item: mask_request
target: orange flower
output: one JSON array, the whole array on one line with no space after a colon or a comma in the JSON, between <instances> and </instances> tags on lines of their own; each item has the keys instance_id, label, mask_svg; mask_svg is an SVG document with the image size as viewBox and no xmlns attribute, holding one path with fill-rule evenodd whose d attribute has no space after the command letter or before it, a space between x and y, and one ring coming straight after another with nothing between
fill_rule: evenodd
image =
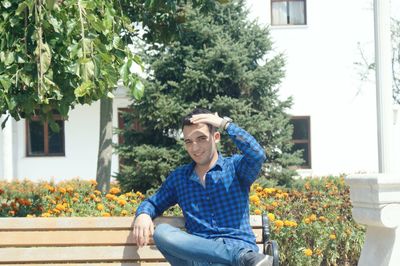
<instances>
[{"instance_id":1,"label":"orange flower","mask_svg":"<svg viewBox=\"0 0 400 266\"><path fill-rule=\"evenodd\" d=\"M263 212L259 209L255 209L254 212L255 215L259 215Z\"/></svg>"},{"instance_id":2,"label":"orange flower","mask_svg":"<svg viewBox=\"0 0 400 266\"><path fill-rule=\"evenodd\" d=\"M102 204L97 204L97 209L100 211L104 210L104 205Z\"/></svg>"},{"instance_id":3,"label":"orange flower","mask_svg":"<svg viewBox=\"0 0 400 266\"><path fill-rule=\"evenodd\" d=\"M317 216L315 214L311 214L313 215L310 215L309 219L312 221L316 221L317 220Z\"/></svg>"},{"instance_id":4,"label":"orange flower","mask_svg":"<svg viewBox=\"0 0 400 266\"><path fill-rule=\"evenodd\" d=\"M330 234L329 237L331 240L335 240L336 239L336 235L334 234Z\"/></svg>"},{"instance_id":5,"label":"orange flower","mask_svg":"<svg viewBox=\"0 0 400 266\"><path fill-rule=\"evenodd\" d=\"M270 221L275 221L275 215L273 213L269 213L267 214Z\"/></svg>"},{"instance_id":6,"label":"orange flower","mask_svg":"<svg viewBox=\"0 0 400 266\"><path fill-rule=\"evenodd\" d=\"M323 216L320 216L318 219L320 220L318 221L325 222L327 221L327 218Z\"/></svg>"},{"instance_id":7,"label":"orange flower","mask_svg":"<svg viewBox=\"0 0 400 266\"><path fill-rule=\"evenodd\" d=\"M308 248L303 251L306 257L307 256L312 256L313 252L311 249Z\"/></svg>"},{"instance_id":8,"label":"orange flower","mask_svg":"<svg viewBox=\"0 0 400 266\"><path fill-rule=\"evenodd\" d=\"M121 213L121 215L125 216L128 215L128 211L126 210L122 210Z\"/></svg>"},{"instance_id":9,"label":"orange flower","mask_svg":"<svg viewBox=\"0 0 400 266\"><path fill-rule=\"evenodd\" d=\"M67 190L65 188L61 187L59 187L58 191L63 194L65 194Z\"/></svg>"},{"instance_id":10,"label":"orange flower","mask_svg":"<svg viewBox=\"0 0 400 266\"><path fill-rule=\"evenodd\" d=\"M110 217L111 215L112 214L105 212L107 213L102 213L102 216L105 217Z\"/></svg>"},{"instance_id":11,"label":"orange flower","mask_svg":"<svg viewBox=\"0 0 400 266\"><path fill-rule=\"evenodd\" d=\"M259 204L260 200L261 199L257 196L259 195L254 194L256 195L249 196L251 197L249 198L251 203L255 204Z\"/></svg>"},{"instance_id":12,"label":"orange flower","mask_svg":"<svg viewBox=\"0 0 400 266\"><path fill-rule=\"evenodd\" d=\"M55 209L57 209L59 211L63 211L67 208L62 204L57 204Z\"/></svg>"},{"instance_id":13,"label":"orange flower","mask_svg":"<svg viewBox=\"0 0 400 266\"><path fill-rule=\"evenodd\" d=\"M276 220L275 222L274 220L274 225L278 228L283 227L284 226L284 222L281 220Z\"/></svg>"},{"instance_id":14,"label":"orange flower","mask_svg":"<svg viewBox=\"0 0 400 266\"><path fill-rule=\"evenodd\" d=\"M126 205L127 201L123 199L119 199L118 202L119 205L124 206Z\"/></svg>"},{"instance_id":15,"label":"orange flower","mask_svg":"<svg viewBox=\"0 0 400 266\"><path fill-rule=\"evenodd\" d=\"M119 188L115 187L112 187L109 192L110 193L115 195L116 194L120 193L121 192Z\"/></svg>"}]
</instances>

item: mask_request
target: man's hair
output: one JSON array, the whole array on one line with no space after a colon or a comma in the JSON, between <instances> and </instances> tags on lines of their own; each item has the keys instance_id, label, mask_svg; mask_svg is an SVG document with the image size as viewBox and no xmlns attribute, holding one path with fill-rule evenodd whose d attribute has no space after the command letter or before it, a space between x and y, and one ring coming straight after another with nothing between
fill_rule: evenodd
<instances>
[{"instance_id":1,"label":"man's hair","mask_svg":"<svg viewBox=\"0 0 400 266\"><path fill-rule=\"evenodd\" d=\"M194 124L189 120L191 119L193 115L200 114L212 114L212 112L210 110L202 108L195 108L195 109L185 116L182 120L182 131L184 127L185 126L189 126ZM216 130L216 128L210 124L207 124L207 125L209 129L210 133L214 133Z\"/></svg>"}]
</instances>

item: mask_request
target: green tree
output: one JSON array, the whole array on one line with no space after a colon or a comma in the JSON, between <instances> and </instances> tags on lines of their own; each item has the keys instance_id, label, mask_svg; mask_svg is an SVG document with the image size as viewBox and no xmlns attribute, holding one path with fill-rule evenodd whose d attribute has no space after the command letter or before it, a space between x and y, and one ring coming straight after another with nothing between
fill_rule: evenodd
<instances>
[{"instance_id":1,"label":"green tree","mask_svg":"<svg viewBox=\"0 0 400 266\"><path fill-rule=\"evenodd\" d=\"M143 88L136 75L130 73L130 67L135 63L140 64L140 58L126 46L131 42L131 37L137 34L132 22L141 23L146 30L146 37L155 40L171 35L178 26L179 19L183 14L177 11L178 4L185 1L175 0L162 1L158 0L109 1L103 0L5 0L0 2L0 116L8 114L2 125L3 128L8 118L12 117L17 120L24 118L30 119L33 114L40 115L43 121L48 120L53 130L57 131L58 125L52 121L52 114L54 110L58 111L64 118L68 118L68 111L77 104L88 104L101 99L100 134L97 179L101 190L108 189L110 176L112 113L112 91L121 78L126 87L130 89L136 99L140 98ZM212 0L192 0L194 4L205 10ZM152 16L159 19L153 23Z\"/></svg>"},{"instance_id":2,"label":"green tree","mask_svg":"<svg viewBox=\"0 0 400 266\"><path fill-rule=\"evenodd\" d=\"M139 57L132 53L126 44L130 42L127 36L135 33L130 19L124 14L118 1L90 0L66 0L62 1L48 0L1 0L0 33L0 114L8 113L17 120L21 118L29 118L34 114L40 115L44 120L51 119L52 110L57 110L62 116L67 117L69 109L76 104L89 104L104 97L112 97L112 91L120 78L138 97L142 92L142 87L138 81L137 76L130 74L129 67L135 63L140 63ZM53 128L57 125L52 122Z\"/></svg>"},{"instance_id":3,"label":"green tree","mask_svg":"<svg viewBox=\"0 0 400 266\"><path fill-rule=\"evenodd\" d=\"M292 128L285 110L291 106L291 99L279 100L277 87L284 75L284 57L273 52L268 29L247 20L248 11L244 8L244 1L233 1L225 5L216 4L205 14L187 5L182 8L185 14L185 21L180 25L181 30L176 39L167 45L159 45L156 50L145 50L146 54L142 57L149 66L147 79L145 83L146 89L141 102L135 102L132 106L133 111L125 114L126 130L121 131L126 143L117 147L122 163L117 179L125 190L139 190L144 191L159 186L173 168L185 161L189 161L180 139L181 131L180 119L196 106L206 108L231 117L240 125L254 135L265 148L269 159L263 171L270 177L275 178L282 184L287 184L294 172L288 167L301 162L297 154L291 154L292 145L291 140ZM222 153L227 155L237 151L232 142L224 134L222 144L219 148ZM136 120L141 124L143 130L129 130Z\"/></svg>"}]
</instances>

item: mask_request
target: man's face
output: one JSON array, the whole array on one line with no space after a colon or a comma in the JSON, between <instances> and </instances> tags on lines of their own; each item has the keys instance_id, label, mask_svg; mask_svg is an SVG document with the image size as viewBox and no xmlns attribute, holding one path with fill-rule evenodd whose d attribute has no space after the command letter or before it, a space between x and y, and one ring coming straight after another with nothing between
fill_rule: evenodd
<instances>
[{"instance_id":1,"label":"man's face","mask_svg":"<svg viewBox=\"0 0 400 266\"><path fill-rule=\"evenodd\" d=\"M220 133L218 132L211 133L207 125L203 123L195 124L194 125L184 126L183 131L185 147L191 158L199 165L207 165L215 159L215 161L218 157L218 154L216 144L220 139Z\"/></svg>"}]
</instances>

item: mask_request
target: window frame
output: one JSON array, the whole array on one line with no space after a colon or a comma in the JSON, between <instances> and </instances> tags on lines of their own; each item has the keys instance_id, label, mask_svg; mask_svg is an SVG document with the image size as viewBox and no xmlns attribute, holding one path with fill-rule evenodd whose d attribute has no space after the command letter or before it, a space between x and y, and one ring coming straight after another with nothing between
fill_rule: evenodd
<instances>
[{"instance_id":1,"label":"window frame","mask_svg":"<svg viewBox=\"0 0 400 266\"><path fill-rule=\"evenodd\" d=\"M307 144L308 154L307 158L308 162L307 164L307 160L304 164L298 166L298 168L303 169L310 169L312 168L312 164L311 157L312 159L311 152L311 121L310 116L291 116L290 118L291 124L293 120L303 120L307 121L307 127L308 139L294 139L292 135L292 140L293 144ZM293 135L294 133L294 125L293 127Z\"/></svg>"},{"instance_id":2,"label":"window frame","mask_svg":"<svg viewBox=\"0 0 400 266\"><path fill-rule=\"evenodd\" d=\"M117 108L118 127L119 130L124 129L125 129L125 125L122 113L129 113L134 111L135 110L129 107L120 107L122 108ZM139 132L143 131L143 129L139 122L140 121L134 121L134 124L133 124L131 129ZM124 136L123 138L122 134L118 134L118 144L120 145L124 143Z\"/></svg>"},{"instance_id":3,"label":"window frame","mask_svg":"<svg viewBox=\"0 0 400 266\"><path fill-rule=\"evenodd\" d=\"M271 0L270 3L270 16L271 20L270 22L271 26L306 26L307 24L307 0ZM290 14L289 7L289 2L303 2L304 4L304 24L294 24L290 23L290 19L289 12ZM273 3L277 3L275 2L286 2L286 24L273 24Z\"/></svg>"},{"instance_id":4,"label":"window frame","mask_svg":"<svg viewBox=\"0 0 400 266\"><path fill-rule=\"evenodd\" d=\"M30 154L29 151L29 147L31 143L30 134L30 122L33 121L37 122L37 121L41 122L40 116L36 115L32 116L30 120L28 119L26 120L25 127L25 133L26 153L26 157L61 157L65 156L65 120L58 114L53 114L52 116L55 122L56 121L62 121L62 128L60 128L61 136L62 153L53 153L49 154L49 125L48 121L43 122L42 126L43 126L44 149L44 153L40 154Z\"/></svg>"}]
</instances>

